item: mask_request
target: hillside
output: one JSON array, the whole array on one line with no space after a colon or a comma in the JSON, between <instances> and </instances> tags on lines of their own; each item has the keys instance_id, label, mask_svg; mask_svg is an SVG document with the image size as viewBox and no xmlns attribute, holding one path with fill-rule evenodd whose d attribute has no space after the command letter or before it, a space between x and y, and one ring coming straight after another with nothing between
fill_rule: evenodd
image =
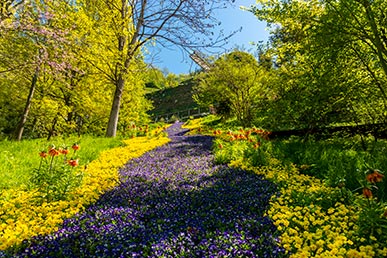
<instances>
[{"instance_id":1,"label":"hillside","mask_svg":"<svg viewBox=\"0 0 387 258\"><path fill-rule=\"evenodd\" d=\"M190 79L183 82L178 86L173 88L169 88L152 92L147 94L145 97L153 102L154 109L148 112L154 119L161 116L166 117L170 117L174 114L183 113L190 109L199 108L192 98L192 89L195 83L192 79Z\"/></svg>"}]
</instances>

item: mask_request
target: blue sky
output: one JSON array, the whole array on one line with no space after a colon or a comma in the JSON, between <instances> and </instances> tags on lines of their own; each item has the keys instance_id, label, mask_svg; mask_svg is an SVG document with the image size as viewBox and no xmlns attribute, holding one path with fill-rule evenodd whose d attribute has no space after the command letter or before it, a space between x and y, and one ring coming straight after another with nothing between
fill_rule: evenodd
<instances>
[{"instance_id":1,"label":"blue sky","mask_svg":"<svg viewBox=\"0 0 387 258\"><path fill-rule=\"evenodd\" d=\"M231 50L237 47L247 51L248 50L253 51L254 47L249 42L267 41L269 35L265 28L267 23L261 22L251 13L246 11L240 10L239 6L249 6L255 4L255 0L236 0L233 7L221 10L215 16L222 22L218 29L223 29L225 33L237 30L242 26L242 30L232 37L226 47L226 49ZM177 74L184 73L188 73L191 71L195 71L198 67L187 55L182 53L180 49L160 49L160 51L153 62L153 65L161 69L166 68L171 72ZM219 49L219 54L222 54L225 50ZM155 50L149 49L152 53Z\"/></svg>"}]
</instances>

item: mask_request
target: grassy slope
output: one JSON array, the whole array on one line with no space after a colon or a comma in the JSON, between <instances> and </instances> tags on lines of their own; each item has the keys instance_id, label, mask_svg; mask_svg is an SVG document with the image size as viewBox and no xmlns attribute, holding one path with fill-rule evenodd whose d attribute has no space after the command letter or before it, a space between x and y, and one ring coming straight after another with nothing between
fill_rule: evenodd
<instances>
[{"instance_id":1,"label":"grassy slope","mask_svg":"<svg viewBox=\"0 0 387 258\"><path fill-rule=\"evenodd\" d=\"M162 115L179 111L181 111L193 108L198 107L192 98L192 89L195 83L191 80L187 80L182 83L178 86L174 88L170 88L162 90L157 91L147 94L147 98L153 101L154 109L149 112L152 116Z\"/></svg>"}]
</instances>

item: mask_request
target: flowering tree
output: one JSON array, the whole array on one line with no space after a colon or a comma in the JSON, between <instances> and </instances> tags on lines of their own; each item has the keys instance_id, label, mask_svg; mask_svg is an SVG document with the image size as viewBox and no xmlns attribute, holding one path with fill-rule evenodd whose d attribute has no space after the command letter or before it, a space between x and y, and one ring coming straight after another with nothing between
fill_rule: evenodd
<instances>
[{"instance_id":1,"label":"flowering tree","mask_svg":"<svg viewBox=\"0 0 387 258\"><path fill-rule=\"evenodd\" d=\"M22 137L26 122L29 115L35 92L41 75L45 77L49 76L58 80L70 70L74 70L71 64L73 57L68 50L69 40L69 30L66 28L62 28L54 21L62 18L61 14L54 14L55 10L49 5L54 2L50 1L43 3L40 1L15 1L12 7L16 14L10 16L0 25L1 39L5 42L0 49L0 55L4 62L1 73L6 73L5 79L10 78L9 73L13 73L17 77L24 77L24 85L29 84L28 96L25 101L24 106L16 126L15 137L19 141ZM2 85L5 87L13 83L9 82Z\"/></svg>"}]
</instances>

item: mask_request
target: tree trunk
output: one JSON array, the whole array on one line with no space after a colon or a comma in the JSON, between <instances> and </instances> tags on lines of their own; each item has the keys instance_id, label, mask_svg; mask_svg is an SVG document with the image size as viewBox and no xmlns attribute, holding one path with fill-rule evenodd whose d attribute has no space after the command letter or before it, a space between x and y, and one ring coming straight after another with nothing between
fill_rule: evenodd
<instances>
[{"instance_id":1,"label":"tree trunk","mask_svg":"<svg viewBox=\"0 0 387 258\"><path fill-rule=\"evenodd\" d=\"M53 121L51 128L48 133L47 141L49 141L54 134L56 125L57 123L58 117L56 116Z\"/></svg>"},{"instance_id":2,"label":"tree trunk","mask_svg":"<svg viewBox=\"0 0 387 258\"><path fill-rule=\"evenodd\" d=\"M116 89L114 95L111 111L110 113L108 125L106 135L108 137L115 137L116 135L118 122L120 107L121 100L125 84L125 80L121 74L120 76L116 83Z\"/></svg>"},{"instance_id":3,"label":"tree trunk","mask_svg":"<svg viewBox=\"0 0 387 258\"><path fill-rule=\"evenodd\" d=\"M15 139L19 142L22 138L23 133L25 124L29 113L32 102L33 97L36 87L39 74L39 68L37 68L32 78L29 94L27 99L25 107L23 113L16 130L15 133Z\"/></svg>"}]
</instances>

